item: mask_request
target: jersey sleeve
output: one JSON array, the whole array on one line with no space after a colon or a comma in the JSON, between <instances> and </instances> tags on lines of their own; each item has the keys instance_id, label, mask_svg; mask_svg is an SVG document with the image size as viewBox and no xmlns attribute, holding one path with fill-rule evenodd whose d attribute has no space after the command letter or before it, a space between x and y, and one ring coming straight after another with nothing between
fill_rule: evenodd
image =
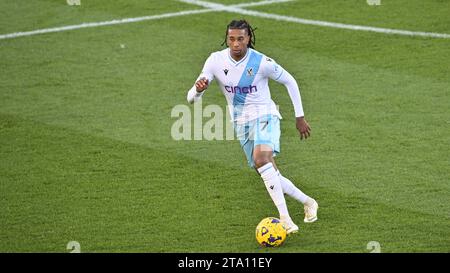
<instances>
[{"instance_id":1,"label":"jersey sleeve","mask_svg":"<svg viewBox=\"0 0 450 273\"><path fill-rule=\"evenodd\" d=\"M204 78L208 79L209 86L214 79L214 65L213 67L214 61L214 56L215 55L211 54L206 61L203 67L202 71L196 80L196 83L199 79ZM194 86L188 91L187 96L187 102L192 103L196 102L202 97L206 90L202 92L197 92L196 90L195 83Z\"/></svg>"},{"instance_id":2,"label":"jersey sleeve","mask_svg":"<svg viewBox=\"0 0 450 273\"><path fill-rule=\"evenodd\" d=\"M263 56L262 67L262 71L264 76L274 80L276 81L281 77L285 70L272 59L266 56Z\"/></svg>"},{"instance_id":3,"label":"jersey sleeve","mask_svg":"<svg viewBox=\"0 0 450 273\"><path fill-rule=\"evenodd\" d=\"M264 77L265 76L278 82L285 85L291 99L292 103L294 107L295 115L297 117L303 117L304 113L302 103L300 92L298 85L296 81L291 74L279 65L272 59L267 57L264 57L265 60L262 62L263 66L263 73L265 73Z\"/></svg>"},{"instance_id":4,"label":"jersey sleeve","mask_svg":"<svg viewBox=\"0 0 450 273\"><path fill-rule=\"evenodd\" d=\"M196 81L197 81L202 78L204 78L208 79L209 85L214 79L214 58L215 60L214 54L211 54L206 61L203 67L202 71Z\"/></svg>"}]
</instances>

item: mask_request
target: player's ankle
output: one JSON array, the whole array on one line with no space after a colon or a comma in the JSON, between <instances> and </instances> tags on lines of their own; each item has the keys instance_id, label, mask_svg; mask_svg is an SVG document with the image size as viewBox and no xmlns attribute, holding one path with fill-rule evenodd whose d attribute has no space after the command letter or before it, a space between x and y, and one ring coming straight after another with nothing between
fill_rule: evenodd
<instances>
[{"instance_id":1,"label":"player's ankle","mask_svg":"<svg viewBox=\"0 0 450 273\"><path fill-rule=\"evenodd\" d=\"M304 205L309 206L313 205L315 201L313 198L309 197L308 197L305 203L304 204Z\"/></svg>"}]
</instances>

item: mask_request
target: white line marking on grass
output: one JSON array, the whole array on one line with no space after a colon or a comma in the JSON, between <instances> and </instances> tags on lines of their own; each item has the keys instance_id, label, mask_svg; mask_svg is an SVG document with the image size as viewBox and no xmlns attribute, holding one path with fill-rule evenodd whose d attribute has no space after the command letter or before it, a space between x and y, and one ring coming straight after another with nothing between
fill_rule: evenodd
<instances>
[{"instance_id":1,"label":"white line marking on grass","mask_svg":"<svg viewBox=\"0 0 450 273\"><path fill-rule=\"evenodd\" d=\"M85 23L77 25L72 25L60 27L50 28L31 31L23 32L19 32L1 35L0 34L0 39L8 39L26 36L49 33L66 31L84 28L89 28L103 26L122 24L144 21L160 19L179 16L197 14L210 12L215 10L201 9L203 10L191 10L179 12L172 13L168 13L159 15L148 16L132 18L128 18L116 20L100 22Z\"/></svg>"},{"instance_id":2,"label":"white line marking on grass","mask_svg":"<svg viewBox=\"0 0 450 273\"><path fill-rule=\"evenodd\" d=\"M31 31L23 32L19 32L7 34L0 35L0 40L5 39L10 39L19 37L36 35L40 34L60 32L73 30L78 29L105 26L122 24L145 21L161 19L188 15L205 13L210 12L219 11L223 8L215 9L217 8L211 8L207 9L197 10L192 10L156 15L121 19L109 21L85 23L76 25L72 25L59 27L43 29ZM266 0L266 1L246 3L228 6L225 8L239 7L248 7L253 6L266 5L276 3L289 2L294 0Z\"/></svg>"},{"instance_id":3,"label":"white line marking on grass","mask_svg":"<svg viewBox=\"0 0 450 273\"><path fill-rule=\"evenodd\" d=\"M388 34L392 34L408 36L416 36L438 38L443 38L447 39L450 38L450 34L440 33L426 32L422 32L403 30L383 28L366 26L355 25L338 23L315 20L306 19L288 16L279 15L261 12L242 9L242 8L236 5L234 6L227 6L220 4L203 1L195 0L178 0L178 1L218 10L264 18L277 20L278 21L284 21L302 24L320 26L334 28L345 29L357 31L365 31L381 33Z\"/></svg>"},{"instance_id":4,"label":"white line marking on grass","mask_svg":"<svg viewBox=\"0 0 450 273\"><path fill-rule=\"evenodd\" d=\"M256 2L244 3L228 6L229 7L244 7L261 6L266 5L283 3L295 1L296 0L265 0L267 1Z\"/></svg>"},{"instance_id":5,"label":"white line marking on grass","mask_svg":"<svg viewBox=\"0 0 450 273\"><path fill-rule=\"evenodd\" d=\"M220 11L225 10L232 8L241 8L246 7L259 6L284 3L294 1L296 0L268 0L257 2L253 2L237 4L229 5L229 6L221 4L210 2L205 1L187 0L178 0L178 1L186 3L200 6L211 9L216 11Z\"/></svg>"},{"instance_id":6,"label":"white line marking on grass","mask_svg":"<svg viewBox=\"0 0 450 273\"><path fill-rule=\"evenodd\" d=\"M198 5L207 8L199 10L191 10L164 14L140 17L120 19L110 21L86 23L59 27L42 29L38 30L6 34L0 35L0 40L4 39L8 39L41 34L67 31L79 29L122 24L160 19L211 12L224 11L252 16L265 18L302 24L353 30L356 31L364 31L411 36L417 36L450 39L450 34L426 32L420 32L383 28L363 26L337 23L293 17L248 10L242 9L245 7L259 6L294 1L292 0L269 0L232 5L228 6L220 4L203 1L193 0L177 0L186 3Z\"/></svg>"}]
</instances>

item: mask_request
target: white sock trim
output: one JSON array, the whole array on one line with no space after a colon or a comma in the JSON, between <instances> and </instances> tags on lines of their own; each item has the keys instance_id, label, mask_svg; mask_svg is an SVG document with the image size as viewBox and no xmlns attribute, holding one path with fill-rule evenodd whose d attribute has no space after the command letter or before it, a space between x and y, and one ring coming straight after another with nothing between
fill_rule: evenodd
<instances>
[{"instance_id":1,"label":"white sock trim","mask_svg":"<svg viewBox=\"0 0 450 273\"><path fill-rule=\"evenodd\" d=\"M258 169L259 174L262 176L264 172L265 172L274 166L273 165L271 162L268 163L259 168Z\"/></svg>"}]
</instances>

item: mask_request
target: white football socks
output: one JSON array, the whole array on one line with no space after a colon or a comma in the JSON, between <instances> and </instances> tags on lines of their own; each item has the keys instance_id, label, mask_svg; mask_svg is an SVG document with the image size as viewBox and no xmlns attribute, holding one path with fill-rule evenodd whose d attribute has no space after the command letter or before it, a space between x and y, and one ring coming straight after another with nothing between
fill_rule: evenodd
<instances>
[{"instance_id":1,"label":"white football socks","mask_svg":"<svg viewBox=\"0 0 450 273\"><path fill-rule=\"evenodd\" d=\"M285 218L290 216L289 215L281 184L280 177L274 167L272 163L268 163L263 166L257 169L262 178L264 182L265 186L278 210L281 218Z\"/></svg>"},{"instance_id":2,"label":"white football socks","mask_svg":"<svg viewBox=\"0 0 450 273\"><path fill-rule=\"evenodd\" d=\"M281 175L281 174L278 170L277 172L280 178L280 182L284 193L292 197L297 200L303 204L305 204L308 200L310 198L299 189L288 179Z\"/></svg>"}]
</instances>

